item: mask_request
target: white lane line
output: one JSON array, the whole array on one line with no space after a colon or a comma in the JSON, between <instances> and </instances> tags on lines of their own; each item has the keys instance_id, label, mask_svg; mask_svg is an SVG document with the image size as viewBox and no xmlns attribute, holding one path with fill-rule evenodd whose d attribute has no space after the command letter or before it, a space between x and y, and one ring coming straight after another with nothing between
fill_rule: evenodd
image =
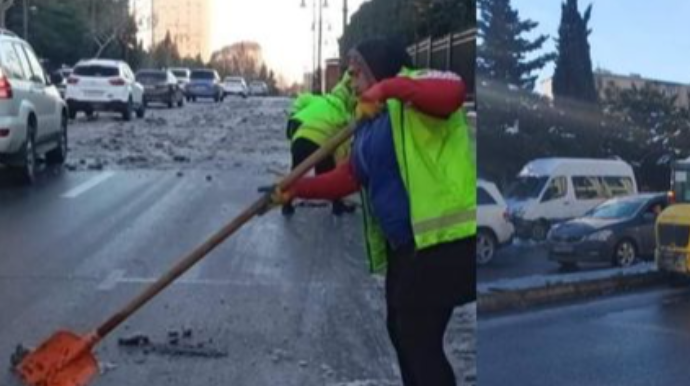
<instances>
[{"instance_id":1,"label":"white lane line","mask_svg":"<svg viewBox=\"0 0 690 386\"><path fill-rule=\"evenodd\" d=\"M100 291L109 291L115 288L122 279L124 278L125 272L124 270L114 270L98 285L97 289Z\"/></svg>"},{"instance_id":2,"label":"white lane line","mask_svg":"<svg viewBox=\"0 0 690 386\"><path fill-rule=\"evenodd\" d=\"M75 187L62 195L63 198L68 198L70 199L75 198L104 182L114 176L116 172L108 171L99 174L95 176L83 183Z\"/></svg>"}]
</instances>

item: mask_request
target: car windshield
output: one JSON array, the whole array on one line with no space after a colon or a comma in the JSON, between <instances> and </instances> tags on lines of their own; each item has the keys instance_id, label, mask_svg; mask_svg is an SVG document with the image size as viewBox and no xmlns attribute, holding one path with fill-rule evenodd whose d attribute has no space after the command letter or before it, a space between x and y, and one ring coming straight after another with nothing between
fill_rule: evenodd
<instances>
[{"instance_id":1,"label":"car windshield","mask_svg":"<svg viewBox=\"0 0 690 386\"><path fill-rule=\"evenodd\" d=\"M209 71L193 71L191 74L191 79L202 80L213 80L214 78L214 73Z\"/></svg>"},{"instance_id":2,"label":"car windshield","mask_svg":"<svg viewBox=\"0 0 690 386\"><path fill-rule=\"evenodd\" d=\"M171 72L178 78L187 78L188 76L187 72L182 70L176 70Z\"/></svg>"},{"instance_id":3,"label":"car windshield","mask_svg":"<svg viewBox=\"0 0 690 386\"><path fill-rule=\"evenodd\" d=\"M596 207L585 215L585 217L600 219L615 219L632 217L641 207L645 202L645 200L640 199L638 200L616 200L608 201Z\"/></svg>"},{"instance_id":4,"label":"car windshield","mask_svg":"<svg viewBox=\"0 0 690 386\"><path fill-rule=\"evenodd\" d=\"M78 66L74 69L73 73L78 76L95 77L114 77L119 75L119 71L117 67L106 66L98 65L86 65L82 66Z\"/></svg>"},{"instance_id":5,"label":"car windshield","mask_svg":"<svg viewBox=\"0 0 690 386\"><path fill-rule=\"evenodd\" d=\"M136 75L136 77L137 81L142 82L161 82L166 81L167 77L167 76L164 72L160 72L156 71L157 72L141 72Z\"/></svg>"},{"instance_id":6,"label":"car windshield","mask_svg":"<svg viewBox=\"0 0 690 386\"><path fill-rule=\"evenodd\" d=\"M521 200L538 198L548 179L548 177L544 176L539 177L535 176L523 176L518 178L509 188L506 195L509 199L516 199Z\"/></svg>"},{"instance_id":7,"label":"car windshield","mask_svg":"<svg viewBox=\"0 0 690 386\"><path fill-rule=\"evenodd\" d=\"M242 80L237 78L226 78L225 81L225 83L240 84L242 83Z\"/></svg>"}]
</instances>

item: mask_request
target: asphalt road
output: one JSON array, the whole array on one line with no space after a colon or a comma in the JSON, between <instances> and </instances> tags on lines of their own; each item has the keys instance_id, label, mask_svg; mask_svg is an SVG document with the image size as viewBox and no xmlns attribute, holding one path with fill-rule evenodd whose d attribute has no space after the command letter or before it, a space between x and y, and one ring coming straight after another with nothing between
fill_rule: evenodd
<instances>
[{"instance_id":1,"label":"asphalt road","mask_svg":"<svg viewBox=\"0 0 690 386\"><path fill-rule=\"evenodd\" d=\"M253 221L105 340L97 351L103 373L94 386L176 385L185 386L227 385L301 385L399 385L397 365L386 334L381 281L369 275L366 269L359 214L336 218L324 207L301 207L289 221L275 211ZM92 171L43 170L34 187L20 187L0 172L0 361L7 360L17 344L36 345L60 327L81 333L89 331L160 275L177 260L257 198L255 188L276 180L258 160L254 168L246 156L243 167L209 171L186 164L184 169L119 169ZM447 346L459 376L472 384L475 376L475 311L470 307L459 311L451 323ZM119 347L118 339L142 333L164 350ZM169 346L169 332L190 329L193 334L175 346ZM0 386L19 384L0 362ZM196 355L180 355L179 345L194 345ZM282 125L275 128L275 136L283 136ZM163 114L189 114L182 109ZM104 119L104 124L113 125L112 119Z\"/></svg>"},{"instance_id":2,"label":"asphalt road","mask_svg":"<svg viewBox=\"0 0 690 386\"><path fill-rule=\"evenodd\" d=\"M528 386L589 386L686 385L690 376L690 369L686 360L690 353L690 287L678 290L667 289L610 298L523 314L478 319L478 385L485 386L523 385Z\"/></svg>"}]
</instances>

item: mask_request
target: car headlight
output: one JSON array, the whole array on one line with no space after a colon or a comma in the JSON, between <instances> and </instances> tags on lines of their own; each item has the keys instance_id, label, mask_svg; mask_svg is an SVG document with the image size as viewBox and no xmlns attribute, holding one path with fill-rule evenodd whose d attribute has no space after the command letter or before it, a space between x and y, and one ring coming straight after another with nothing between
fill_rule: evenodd
<instances>
[{"instance_id":1,"label":"car headlight","mask_svg":"<svg viewBox=\"0 0 690 386\"><path fill-rule=\"evenodd\" d=\"M592 241L605 241L609 239L613 234L613 231L609 230L600 230L602 231L595 232L586 237L587 240Z\"/></svg>"}]
</instances>

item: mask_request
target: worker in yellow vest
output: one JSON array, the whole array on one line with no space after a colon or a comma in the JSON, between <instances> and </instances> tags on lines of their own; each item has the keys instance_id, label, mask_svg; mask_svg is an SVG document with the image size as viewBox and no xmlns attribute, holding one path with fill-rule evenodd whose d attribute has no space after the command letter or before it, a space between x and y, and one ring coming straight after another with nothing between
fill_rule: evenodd
<instances>
[{"instance_id":1,"label":"worker in yellow vest","mask_svg":"<svg viewBox=\"0 0 690 386\"><path fill-rule=\"evenodd\" d=\"M324 95L302 94L295 100L288 123L287 135L291 142L292 166L294 168L301 163L346 125L353 118L356 98L351 88L350 76L346 73L341 80L330 93ZM339 147L335 154L321 161L315 168L316 175L321 174L334 170L338 162L348 156L350 141ZM354 206L345 203L339 199L334 199L332 205L332 213L336 216L354 211ZM282 208L283 214L288 216L294 214L294 206L290 203L286 203Z\"/></svg>"},{"instance_id":2,"label":"worker in yellow vest","mask_svg":"<svg viewBox=\"0 0 690 386\"><path fill-rule=\"evenodd\" d=\"M470 147L468 127L462 107L464 99L464 84L459 77L449 73L410 70L410 59L404 48L389 41L376 39L360 43L350 54L349 71L360 102L357 108L358 126L352 146L350 159L328 174L300 179L289 191L272 190L273 205L280 205L296 197L332 199L360 190L362 194L367 248L371 271L386 272L387 327L391 341L396 350L404 386L453 386L457 382L443 348L444 335L455 307L476 300L476 169Z\"/></svg>"}]
</instances>

